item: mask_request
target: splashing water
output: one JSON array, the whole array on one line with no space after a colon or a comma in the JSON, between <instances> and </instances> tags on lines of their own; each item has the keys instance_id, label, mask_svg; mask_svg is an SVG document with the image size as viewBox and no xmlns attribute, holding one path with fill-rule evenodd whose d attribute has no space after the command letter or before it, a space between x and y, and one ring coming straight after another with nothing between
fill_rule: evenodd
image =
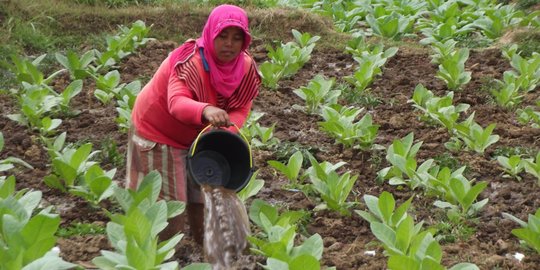
<instances>
[{"instance_id":1,"label":"splashing water","mask_svg":"<svg viewBox=\"0 0 540 270\"><path fill-rule=\"evenodd\" d=\"M235 269L232 267L238 259L248 247L248 243L245 237L250 234L249 221L245 207L236 194L234 190L230 190L222 187L203 185L201 187L204 196L205 206L205 220L204 249L207 260L212 266L213 270Z\"/></svg>"}]
</instances>

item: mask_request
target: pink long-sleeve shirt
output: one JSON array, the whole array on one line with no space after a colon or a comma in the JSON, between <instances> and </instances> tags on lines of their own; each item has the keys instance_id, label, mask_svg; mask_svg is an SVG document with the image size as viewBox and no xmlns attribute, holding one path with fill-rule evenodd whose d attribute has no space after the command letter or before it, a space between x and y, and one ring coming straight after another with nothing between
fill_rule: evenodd
<instances>
[{"instance_id":1,"label":"pink long-sleeve shirt","mask_svg":"<svg viewBox=\"0 0 540 270\"><path fill-rule=\"evenodd\" d=\"M184 80L179 79L174 69L170 68L170 56L164 60L152 78L145 86L137 97L132 113L132 122L138 135L155 142L165 144L182 149L188 149L199 133L208 124L203 118L202 113L204 108L209 105L218 106L218 99L217 92L211 87L208 73L204 71L202 59L199 53L195 53L188 61L193 61L203 84L205 89L209 89L205 95L206 101L198 101L194 91L190 89ZM253 103L249 101L244 106L235 108L227 111L229 115L231 122L241 127L246 119ZM252 58L245 54L246 67L252 66ZM237 132L236 127L229 127L230 131Z\"/></svg>"}]
</instances>

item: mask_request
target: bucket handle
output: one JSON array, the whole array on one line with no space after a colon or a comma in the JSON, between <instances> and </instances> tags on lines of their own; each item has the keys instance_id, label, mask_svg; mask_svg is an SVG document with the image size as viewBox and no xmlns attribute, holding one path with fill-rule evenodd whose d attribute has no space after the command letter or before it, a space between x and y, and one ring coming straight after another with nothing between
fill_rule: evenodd
<instances>
[{"instance_id":1,"label":"bucket handle","mask_svg":"<svg viewBox=\"0 0 540 270\"><path fill-rule=\"evenodd\" d=\"M250 144L245 136L241 131L239 127L234 123L233 122L233 126L238 130L238 132L243 139L246 143L247 147L248 147L249 157L250 168L253 168L252 159L251 147ZM195 152L196 147L201 136L208 128L212 127L211 123L210 125L208 125L200 131L195 140L193 144L192 150L190 155L193 156Z\"/></svg>"}]
</instances>

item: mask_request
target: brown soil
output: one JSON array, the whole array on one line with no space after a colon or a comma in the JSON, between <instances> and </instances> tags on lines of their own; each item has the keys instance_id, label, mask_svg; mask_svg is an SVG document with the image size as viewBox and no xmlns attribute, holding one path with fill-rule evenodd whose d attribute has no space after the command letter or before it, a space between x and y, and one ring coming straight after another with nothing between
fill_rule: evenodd
<instances>
[{"instance_id":1,"label":"brown soil","mask_svg":"<svg viewBox=\"0 0 540 270\"><path fill-rule=\"evenodd\" d=\"M415 86L421 83L440 96L447 90L444 83L435 77L437 67L431 64L428 53L402 48L384 67L383 74L372 84L372 92L382 103L369 109L380 128L376 143L385 146L413 131L416 140L424 142L417 156L420 162L446 153L468 167L467 178L488 182L488 188L480 195L481 199L489 197L489 203L479 214L478 222L469 222L475 232L465 239L456 239L454 243L441 242L444 251L443 264L449 267L459 262L473 262L483 269L540 269L540 254L523 247L510 231L519 225L502 217L502 213L509 213L523 220L540 207L539 187L535 178L525 173L521 181L503 177L494 155L495 151L507 147L522 147L539 151L540 130L518 124L515 112L500 109L492 104L488 92L481 90L486 79L499 78L511 67L496 48L472 52L466 66L472 73L472 80L464 90L455 94L454 103L470 103L469 113L476 112L475 120L484 127L491 123L497 123L495 133L501 136L500 141L488 148L484 155L471 152L449 153L443 145L450 138L444 129L421 122L418 118L419 114L407 101L412 95ZM346 169L358 174L359 178L348 200L361 202L354 209L365 209L362 198L366 194L379 196L382 191L392 191L399 204L414 195L412 214L416 217L416 222L425 221L424 227L435 225L440 222L442 214L433 205L434 199L425 197L421 193L374 182L377 171L389 165L384 159L385 152L351 150L335 144L318 126L319 119L294 108L295 104L303 105L303 101L294 94L293 90L305 84L318 73L340 80L353 72L351 56L339 51L326 50L314 52L309 63L293 78L282 81L277 91L262 88L254 104L253 110L266 113L259 123L266 126L276 123L275 136L283 142L291 142L302 148L309 149L320 161L347 162ZM318 233L323 237L325 246L322 263L328 266L335 266L339 269L386 269L386 258L383 254L383 249L369 229L369 224L356 214L346 217L327 211L314 212L304 229L307 235ZM9 156L22 158L36 169L14 171L19 188L32 188L43 190L45 203L56 205L62 218L62 227L74 222L109 222L103 211L93 208L81 200L46 187L41 181L49 172L47 153L40 144L36 134L2 116L0 126L6 140L5 148L0 155L0 160ZM86 141L94 143L94 149L99 149L106 137L116 143L121 155L125 154L126 134L119 131L115 122L116 112L113 106L103 106L93 96L94 85L88 80L82 93L74 99L73 106L82 113L63 121L60 129L67 132L69 142ZM293 209L312 210L317 203L312 198L307 198L301 193L282 189L287 180L268 165L266 161L278 158L276 152L254 149L255 165L260 169L259 178L267 181L257 198ZM123 61L120 70L124 81L149 77L177 43L155 41ZM65 260L86 264L102 250L111 248L103 235L88 235L59 239L58 244ZM182 266L202 260L201 249L194 244L188 233L183 240L175 256ZM6 95L1 95L0 106L3 116L16 111L14 100ZM265 46L254 46L252 51L260 64L264 60ZM264 263L264 259L256 257L246 264L246 269L261 269L255 262ZM532 104L539 98L538 92L527 94L523 106ZM55 89L65 87L68 77L64 76L55 82ZM120 166L116 178L120 183L123 179L125 167ZM518 251L526 257L520 262L512 256ZM364 253L372 250L376 252L374 256Z\"/></svg>"}]
</instances>

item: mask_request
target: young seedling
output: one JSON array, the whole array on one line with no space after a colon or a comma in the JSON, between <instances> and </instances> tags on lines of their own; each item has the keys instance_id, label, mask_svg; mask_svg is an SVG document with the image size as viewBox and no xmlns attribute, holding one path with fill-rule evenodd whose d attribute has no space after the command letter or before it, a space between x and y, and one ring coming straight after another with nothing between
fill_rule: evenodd
<instances>
[{"instance_id":1,"label":"young seedling","mask_svg":"<svg viewBox=\"0 0 540 270\"><path fill-rule=\"evenodd\" d=\"M294 93L301 98L306 102L306 112L309 114L316 114L320 112L320 107L323 105L337 104L337 98L341 95L341 91L337 90L333 90L333 88L335 81L333 78L326 80L323 75L318 74L309 82L307 86L300 87L299 89L294 90Z\"/></svg>"},{"instance_id":2,"label":"young seedling","mask_svg":"<svg viewBox=\"0 0 540 270\"><path fill-rule=\"evenodd\" d=\"M531 174L536 177L538 182L537 182L540 186L540 152L538 152L538 153L534 159L525 159L524 162L524 166L527 173Z\"/></svg>"},{"instance_id":3,"label":"young seedling","mask_svg":"<svg viewBox=\"0 0 540 270\"><path fill-rule=\"evenodd\" d=\"M92 71L90 64L95 61L96 57L95 56L95 51L91 50L84 53L80 58L75 52L70 50L64 55L60 53L56 53L55 56L56 60L66 69L69 71L71 79L74 80L84 79L89 76Z\"/></svg>"},{"instance_id":4,"label":"young seedling","mask_svg":"<svg viewBox=\"0 0 540 270\"><path fill-rule=\"evenodd\" d=\"M519 122L523 124L529 124L534 128L540 128L540 112L536 110L532 107L531 106L527 106L527 107L523 109L519 109L515 112L517 113Z\"/></svg>"},{"instance_id":5,"label":"young seedling","mask_svg":"<svg viewBox=\"0 0 540 270\"><path fill-rule=\"evenodd\" d=\"M107 225L107 235L115 251L101 251L101 256L95 258L91 261L101 269L115 269L119 268L132 269L178 269L178 261L168 261L175 254L175 246L182 240L183 234L178 234L167 240L160 242L158 235L167 225L167 220L180 214L185 210L185 204L178 201L170 201L158 200L161 187L161 176L157 171L153 171L146 175L137 190L128 190L122 187L115 187L114 196L122 208L123 213L110 214L111 220Z\"/></svg>"},{"instance_id":6,"label":"young seedling","mask_svg":"<svg viewBox=\"0 0 540 270\"><path fill-rule=\"evenodd\" d=\"M396 229L399 224L408 216L407 211L411 204L413 197L409 198L408 200L403 203L396 209L395 199L391 193L383 191L378 198L372 195L367 194L363 196L364 201L366 205L369 210L369 212L361 210L354 210L357 214L370 223L374 222L378 222L384 224L392 229Z\"/></svg>"},{"instance_id":7,"label":"young seedling","mask_svg":"<svg viewBox=\"0 0 540 270\"><path fill-rule=\"evenodd\" d=\"M0 245L2 249L0 253L0 269L55 269L60 270L71 269L77 265L63 261L58 251L52 250L56 242L55 234L60 224L60 216L52 211L52 206L39 210L38 207L42 197L41 191L22 190L18 191L15 190L15 177L11 176L4 180L0 178L0 214L2 217L0 220Z\"/></svg>"},{"instance_id":8,"label":"young seedling","mask_svg":"<svg viewBox=\"0 0 540 270\"><path fill-rule=\"evenodd\" d=\"M528 217L528 222L523 221L512 215L507 213L503 213L503 216L506 218L516 222L522 227L520 228L512 230L512 234L519 238L522 241L535 250L540 254L540 208L536 210L535 215L529 214Z\"/></svg>"},{"instance_id":9,"label":"young seedling","mask_svg":"<svg viewBox=\"0 0 540 270\"><path fill-rule=\"evenodd\" d=\"M492 133L495 128L496 124L493 123L488 125L484 130L479 124L474 121L474 117L475 113L473 112L466 120L462 122L455 126L454 133L457 138L464 142L467 148L481 154L484 153L485 149L499 140L500 136L498 135L492 135Z\"/></svg>"},{"instance_id":10,"label":"young seedling","mask_svg":"<svg viewBox=\"0 0 540 270\"><path fill-rule=\"evenodd\" d=\"M469 49L463 48L458 50L444 58L440 59L439 71L437 73L437 77L441 79L446 82L447 86L450 90L458 90L460 89L471 80L471 71L465 71L465 63L469 56Z\"/></svg>"},{"instance_id":11,"label":"young seedling","mask_svg":"<svg viewBox=\"0 0 540 270\"><path fill-rule=\"evenodd\" d=\"M505 173L502 177L510 177L515 178L519 181L521 181L521 177L519 175L524 169L525 165L525 161L523 160L522 159L520 155L513 155L509 157L501 156L497 156L497 160L499 164L503 169Z\"/></svg>"},{"instance_id":12,"label":"young seedling","mask_svg":"<svg viewBox=\"0 0 540 270\"><path fill-rule=\"evenodd\" d=\"M243 202L244 202L251 197L255 196L261 190L264 185L265 181L261 179L257 179L257 177L259 170L256 170L252 175L248 183L242 190L237 193L238 198Z\"/></svg>"},{"instance_id":13,"label":"young seedling","mask_svg":"<svg viewBox=\"0 0 540 270\"><path fill-rule=\"evenodd\" d=\"M287 163L283 163L279 161L273 160L268 161L268 164L286 176L289 181L288 185L290 188L297 189L301 188L301 184L298 180L303 161L303 156L301 151L296 151L289 159Z\"/></svg>"},{"instance_id":14,"label":"young seedling","mask_svg":"<svg viewBox=\"0 0 540 270\"><path fill-rule=\"evenodd\" d=\"M475 202L480 194L487 186L487 182L479 182L475 184L471 181L464 178L450 178L447 188L447 193L445 199L448 201L442 201L438 200L434 203L437 207L449 209L447 214L450 220L459 220L459 217L465 218L474 217L487 203L489 199L485 199Z\"/></svg>"},{"instance_id":15,"label":"young seedling","mask_svg":"<svg viewBox=\"0 0 540 270\"><path fill-rule=\"evenodd\" d=\"M306 269L302 267L309 267L309 269L321 269L320 261L322 257L323 247L322 237L316 233L306 239L299 245L294 246L299 242L296 239L296 223L307 214L303 212L297 211L289 211L285 212L280 215L277 208L261 200L258 199L253 201L249 211L249 215L251 220L262 229L264 233L259 236L261 237L248 236L248 240L252 245L251 251L267 258L266 265L261 265L266 269Z\"/></svg>"},{"instance_id":16,"label":"young seedling","mask_svg":"<svg viewBox=\"0 0 540 270\"><path fill-rule=\"evenodd\" d=\"M95 164L87 169L83 177L83 183L70 187L69 191L70 193L83 198L89 202L94 206L97 207L101 201L108 198L113 195L114 190L116 183L112 181L116 172L116 168L105 172L99 165Z\"/></svg>"},{"instance_id":17,"label":"young seedling","mask_svg":"<svg viewBox=\"0 0 540 270\"><path fill-rule=\"evenodd\" d=\"M436 97L433 92L424 87L422 84L418 84L415 88L412 99L407 102L413 103L413 106L424 113L423 118L431 119L445 127L450 131L452 131L456 125L461 113L467 111L470 106L469 104L459 104L456 106L453 105L454 92L448 92L446 96L442 97Z\"/></svg>"},{"instance_id":18,"label":"young seedling","mask_svg":"<svg viewBox=\"0 0 540 270\"><path fill-rule=\"evenodd\" d=\"M314 190L321 196L323 203L319 204L315 209L320 210L327 208L338 212L343 215L350 216L350 208L356 204L353 202L348 202L347 199L359 175L353 175L349 172L340 175L335 171L326 172L317 162L312 159L312 166L317 173L309 174L309 178L312 183Z\"/></svg>"},{"instance_id":19,"label":"young seedling","mask_svg":"<svg viewBox=\"0 0 540 270\"><path fill-rule=\"evenodd\" d=\"M357 108L353 106L347 107L336 104L332 106L323 105L322 110L322 116L325 120L318 123L321 127L321 129L337 140L335 142L342 144L348 148L357 148L363 150L370 150L374 143L380 126L373 123L371 114L367 113L359 120L355 119L365 108Z\"/></svg>"}]
</instances>

